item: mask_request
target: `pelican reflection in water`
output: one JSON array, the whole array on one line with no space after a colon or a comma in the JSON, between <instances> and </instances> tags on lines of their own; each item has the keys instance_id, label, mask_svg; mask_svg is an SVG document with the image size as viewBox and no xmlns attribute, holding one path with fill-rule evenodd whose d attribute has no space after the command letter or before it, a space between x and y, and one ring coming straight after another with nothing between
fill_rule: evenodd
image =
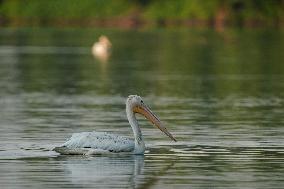
<instances>
[{"instance_id":1,"label":"pelican reflection in water","mask_svg":"<svg viewBox=\"0 0 284 189\"><path fill-rule=\"evenodd\" d=\"M143 140L142 133L138 124L135 114L138 113L144 116L169 137L173 140L176 141L176 140L172 135L163 125L159 119L146 105L143 101L141 97L136 95L130 95L126 101L126 114L134 135L134 141L126 137L107 133L105 132L87 132L77 133L73 134L71 138L66 142L60 146L54 148L55 151L62 154L75 155L90 155L94 154L115 153L125 152L135 154L144 154L145 150L145 144Z\"/></svg>"},{"instance_id":2,"label":"pelican reflection in water","mask_svg":"<svg viewBox=\"0 0 284 189\"><path fill-rule=\"evenodd\" d=\"M144 156L128 155L122 155L120 156L107 156L87 157L87 159L80 157L68 157L64 156L58 157L60 160L64 160L62 164L66 178L69 180L79 188L83 184L85 188L90 185L95 186L95 188L115 188L119 182L119 186L123 188L137 188L139 185L138 179L142 177L143 179L144 165Z\"/></svg>"},{"instance_id":3,"label":"pelican reflection in water","mask_svg":"<svg viewBox=\"0 0 284 189\"><path fill-rule=\"evenodd\" d=\"M95 188L117 188L117 184L119 183L119 187L124 188L150 188L156 185L165 174L168 174L168 171L174 168L176 160L171 157L164 155L161 156L157 155L150 157L151 161L145 161L150 158L145 156L129 155L121 155L117 156L98 156L94 157L68 156L60 156L55 158L63 163L61 167L67 180L76 185L77 189L83 186L85 188L91 188L95 186ZM151 151L155 154L157 152Z\"/></svg>"}]
</instances>

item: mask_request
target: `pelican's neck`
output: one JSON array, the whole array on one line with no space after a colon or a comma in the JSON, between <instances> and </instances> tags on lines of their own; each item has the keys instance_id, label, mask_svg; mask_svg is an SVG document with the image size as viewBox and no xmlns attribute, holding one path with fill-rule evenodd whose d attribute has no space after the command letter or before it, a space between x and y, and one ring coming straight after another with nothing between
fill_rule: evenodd
<instances>
[{"instance_id":1,"label":"pelican's neck","mask_svg":"<svg viewBox=\"0 0 284 189\"><path fill-rule=\"evenodd\" d=\"M145 145L142 137L142 133L138 124L138 122L132 109L130 105L127 104L126 107L126 112L128 120L132 128L134 136L135 142L135 146L134 153L139 154L143 154L145 150Z\"/></svg>"}]
</instances>

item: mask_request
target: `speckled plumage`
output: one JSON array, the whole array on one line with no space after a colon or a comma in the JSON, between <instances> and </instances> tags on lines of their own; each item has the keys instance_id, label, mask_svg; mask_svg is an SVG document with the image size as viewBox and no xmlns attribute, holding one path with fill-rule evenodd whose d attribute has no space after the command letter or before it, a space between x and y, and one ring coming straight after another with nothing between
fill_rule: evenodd
<instances>
[{"instance_id":1,"label":"speckled plumage","mask_svg":"<svg viewBox=\"0 0 284 189\"><path fill-rule=\"evenodd\" d=\"M74 133L71 138L59 147L56 147L54 150L62 154L97 154L113 152L131 152L133 151L135 146L134 141L128 138L104 132L97 132L93 131L93 132Z\"/></svg>"}]
</instances>

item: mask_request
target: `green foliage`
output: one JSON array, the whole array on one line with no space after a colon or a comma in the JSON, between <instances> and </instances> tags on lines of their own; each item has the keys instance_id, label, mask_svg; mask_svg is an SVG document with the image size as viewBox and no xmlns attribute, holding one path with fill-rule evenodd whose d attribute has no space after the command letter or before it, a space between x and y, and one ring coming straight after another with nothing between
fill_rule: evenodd
<instances>
[{"instance_id":1,"label":"green foliage","mask_svg":"<svg viewBox=\"0 0 284 189\"><path fill-rule=\"evenodd\" d=\"M207 19L213 16L215 12L218 7L218 1L214 0L210 1L206 0L201 2L200 0L190 0L192 1L184 0L175 0L173 4L173 0L156 0L148 6L145 12L146 17L152 19L161 19L182 18L180 19L189 18L196 18Z\"/></svg>"},{"instance_id":2,"label":"green foliage","mask_svg":"<svg viewBox=\"0 0 284 189\"><path fill-rule=\"evenodd\" d=\"M140 18L153 21L168 20L178 20L195 19L209 21L215 19L217 14L223 11L226 13L226 20L233 21L241 21L249 19L254 20L258 20L268 22L283 20L284 12L284 0L79 0L2 0L0 3L0 17L11 19L27 19L29 18L41 20L50 20L59 18L68 19L101 18L112 18L120 16L126 16L139 15Z\"/></svg>"},{"instance_id":3,"label":"green foliage","mask_svg":"<svg viewBox=\"0 0 284 189\"><path fill-rule=\"evenodd\" d=\"M60 17L67 18L74 18L97 17L107 17L118 16L128 11L130 7L127 0L75 0L33 0L4 0L1 6L1 15L8 17L23 17L48 18L56 18Z\"/></svg>"}]
</instances>

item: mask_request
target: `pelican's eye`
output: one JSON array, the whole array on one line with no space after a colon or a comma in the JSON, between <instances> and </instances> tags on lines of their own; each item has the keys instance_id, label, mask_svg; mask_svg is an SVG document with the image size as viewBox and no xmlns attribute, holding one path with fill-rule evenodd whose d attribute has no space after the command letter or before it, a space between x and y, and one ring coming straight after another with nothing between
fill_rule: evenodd
<instances>
[{"instance_id":1,"label":"pelican's eye","mask_svg":"<svg viewBox=\"0 0 284 189\"><path fill-rule=\"evenodd\" d=\"M143 103L143 100L141 100L141 103Z\"/></svg>"}]
</instances>

